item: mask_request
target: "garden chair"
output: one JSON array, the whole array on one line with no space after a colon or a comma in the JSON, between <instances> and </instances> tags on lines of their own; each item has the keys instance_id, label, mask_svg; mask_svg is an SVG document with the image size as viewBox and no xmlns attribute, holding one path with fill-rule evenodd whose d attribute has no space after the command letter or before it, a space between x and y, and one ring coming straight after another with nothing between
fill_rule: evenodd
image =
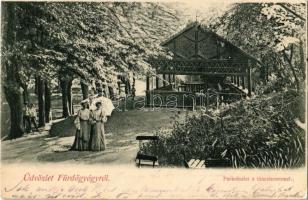
<instances>
[{"instance_id":1,"label":"garden chair","mask_svg":"<svg viewBox=\"0 0 308 200\"><path fill-rule=\"evenodd\" d=\"M158 136L137 136L136 139L137 140L139 141L139 150L136 157L135 162L138 160L137 166L140 167L142 165L152 165L154 169L155 165L158 165L158 156L156 155L149 155L141 152L141 146L144 141L154 141L155 143L156 144L159 138ZM148 162L145 161L150 161L150 163Z\"/></svg>"}]
</instances>

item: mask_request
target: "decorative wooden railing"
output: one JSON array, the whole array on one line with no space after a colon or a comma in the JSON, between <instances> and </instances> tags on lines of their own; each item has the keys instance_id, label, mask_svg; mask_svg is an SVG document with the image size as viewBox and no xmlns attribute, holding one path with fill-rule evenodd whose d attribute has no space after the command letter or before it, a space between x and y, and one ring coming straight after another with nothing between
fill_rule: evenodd
<instances>
[{"instance_id":1,"label":"decorative wooden railing","mask_svg":"<svg viewBox=\"0 0 308 200\"><path fill-rule=\"evenodd\" d=\"M199 92L200 90L204 90L206 88L205 85L206 84L183 84L178 86L178 91L182 91L195 92Z\"/></svg>"},{"instance_id":2,"label":"decorative wooden railing","mask_svg":"<svg viewBox=\"0 0 308 200\"><path fill-rule=\"evenodd\" d=\"M156 68L157 74L171 74L192 75L196 74L199 75L247 75L249 66L247 61L228 59L212 59L210 60L198 59L153 59L149 61L152 67Z\"/></svg>"}]
</instances>

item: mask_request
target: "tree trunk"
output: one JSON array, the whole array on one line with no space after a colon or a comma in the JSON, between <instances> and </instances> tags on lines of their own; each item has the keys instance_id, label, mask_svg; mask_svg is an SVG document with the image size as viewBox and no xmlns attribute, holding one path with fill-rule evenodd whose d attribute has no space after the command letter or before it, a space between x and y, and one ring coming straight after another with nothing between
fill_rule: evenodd
<instances>
[{"instance_id":1,"label":"tree trunk","mask_svg":"<svg viewBox=\"0 0 308 200\"><path fill-rule=\"evenodd\" d=\"M132 85L136 86L135 85L135 77L133 77L133 81Z\"/></svg>"},{"instance_id":2,"label":"tree trunk","mask_svg":"<svg viewBox=\"0 0 308 200\"><path fill-rule=\"evenodd\" d=\"M68 81L67 90L67 95L68 99L67 97L69 110L70 115L73 115L74 114L73 101L72 102L73 97L71 87L72 89L72 80L70 80Z\"/></svg>"},{"instance_id":3,"label":"tree trunk","mask_svg":"<svg viewBox=\"0 0 308 200\"><path fill-rule=\"evenodd\" d=\"M103 89L105 97L110 98L109 87L108 89L108 84L107 82L104 86L103 84Z\"/></svg>"},{"instance_id":4,"label":"tree trunk","mask_svg":"<svg viewBox=\"0 0 308 200\"><path fill-rule=\"evenodd\" d=\"M4 71L6 74L6 79L4 85L4 90L5 94L10 110L10 119L11 125L9 134L7 139L12 139L17 138L22 136L24 132L23 127L23 93L20 82L19 73L19 69L16 62L17 59L13 55L9 58L11 62L5 62L4 65L5 66ZM16 43L16 12L15 3L11 2L7 3L5 1L2 5L3 7L2 9L3 21L6 21L7 23L3 25L3 41L3 45L7 47L13 47Z\"/></svg>"},{"instance_id":5,"label":"tree trunk","mask_svg":"<svg viewBox=\"0 0 308 200\"><path fill-rule=\"evenodd\" d=\"M102 86L101 83L98 81L95 82L96 93L99 87L101 90Z\"/></svg>"},{"instance_id":6,"label":"tree trunk","mask_svg":"<svg viewBox=\"0 0 308 200\"><path fill-rule=\"evenodd\" d=\"M296 74L296 72L292 63L292 61L293 47L291 50L291 55L289 59L287 55L285 52L286 51L283 51L283 55L285 59L288 63L291 69L291 71L294 77L297 91L299 91L300 87L299 79L298 78Z\"/></svg>"},{"instance_id":7,"label":"tree trunk","mask_svg":"<svg viewBox=\"0 0 308 200\"><path fill-rule=\"evenodd\" d=\"M39 82L38 84L39 79L38 81L38 76L36 76L35 79L35 85L34 92L37 96L38 94L38 88Z\"/></svg>"},{"instance_id":8,"label":"tree trunk","mask_svg":"<svg viewBox=\"0 0 308 200\"><path fill-rule=\"evenodd\" d=\"M37 80L38 86L38 113L39 111L38 118L38 126L41 127L45 126L45 81L40 77L38 77L38 82Z\"/></svg>"},{"instance_id":9,"label":"tree trunk","mask_svg":"<svg viewBox=\"0 0 308 200\"><path fill-rule=\"evenodd\" d=\"M114 99L115 97L115 92L113 87L109 86L108 85L109 97L110 99Z\"/></svg>"},{"instance_id":10,"label":"tree trunk","mask_svg":"<svg viewBox=\"0 0 308 200\"><path fill-rule=\"evenodd\" d=\"M22 85L23 91L23 101L24 103L29 102L29 95L28 88L26 84L24 84Z\"/></svg>"},{"instance_id":11,"label":"tree trunk","mask_svg":"<svg viewBox=\"0 0 308 200\"><path fill-rule=\"evenodd\" d=\"M23 102L22 91L21 87L14 87L16 88L8 87L4 87L4 91L5 93L6 99L10 108L10 123L11 121L10 131L8 137L8 139L14 139L20 137L24 134L23 123Z\"/></svg>"},{"instance_id":12,"label":"tree trunk","mask_svg":"<svg viewBox=\"0 0 308 200\"><path fill-rule=\"evenodd\" d=\"M303 42L304 41L300 40L300 48L299 46L300 50L299 48L300 54L300 67L302 72L303 80L307 79L306 78L305 65L304 51L304 47Z\"/></svg>"},{"instance_id":13,"label":"tree trunk","mask_svg":"<svg viewBox=\"0 0 308 200\"><path fill-rule=\"evenodd\" d=\"M46 123L49 123L50 119L49 121L50 117L51 101L51 91L47 83L45 83L45 117Z\"/></svg>"},{"instance_id":14,"label":"tree trunk","mask_svg":"<svg viewBox=\"0 0 308 200\"><path fill-rule=\"evenodd\" d=\"M65 118L69 116L68 100L68 94L67 87L68 83L67 80L60 80L61 91L62 95L62 102L63 112L62 116Z\"/></svg>"},{"instance_id":15,"label":"tree trunk","mask_svg":"<svg viewBox=\"0 0 308 200\"><path fill-rule=\"evenodd\" d=\"M79 83L81 84L81 88L83 97L83 100L88 98L89 92L89 88L87 84L82 81Z\"/></svg>"}]
</instances>

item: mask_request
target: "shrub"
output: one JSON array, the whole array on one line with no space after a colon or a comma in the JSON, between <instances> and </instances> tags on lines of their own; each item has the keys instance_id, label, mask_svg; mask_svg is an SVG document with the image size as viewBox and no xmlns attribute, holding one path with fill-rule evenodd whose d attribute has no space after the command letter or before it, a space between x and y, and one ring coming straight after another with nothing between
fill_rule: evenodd
<instances>
[{"instance_id":1,"label":"shrub","mask_svg":"<svg viewBox=\"0 0 308 200\"><path fill-rule=\"evenodd\" d=\"M187 117L184 123L175 122L172 132L161 131L156 134L161 138L157 143L147 143L142 148L143 151L150 151L157 154L161 165L182 165L184 160L188 160L192 158L205 159L213 158L218 159L227 158L231 160L234 167L299 167L304 165L305 161L305 132L297 126L294 119L303 117L304 107L304 95L296 92L288 91L285 92L273 93L268 96L261 96L248 100L243 100L221 108L220 112L201 112L197 115L191 117Z\"/></svg>"}]
</instances>

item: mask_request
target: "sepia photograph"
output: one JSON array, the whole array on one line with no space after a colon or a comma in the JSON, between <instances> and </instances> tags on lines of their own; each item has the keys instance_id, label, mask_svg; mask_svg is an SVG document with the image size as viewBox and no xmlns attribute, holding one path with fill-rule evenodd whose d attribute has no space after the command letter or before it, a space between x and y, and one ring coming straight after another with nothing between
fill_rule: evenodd
<instances>
[{"instance_id":1,"label":"sepia photograph","mask_svg":"<svg viewBox=\"0 0 308 200\"><path fill-rule=\"evenodd\" d=\"M100 199L104 198L119 199L153 199L170 198L169 194L178 194L171 198L214 199L234 198L301 199L307 197L307 145L306 90L307 38L307 3L303 1L192 1L120 1L51 2L1 1L1 168L2 182L14 175L15 181L1 187L2 197L36 199ZM174 174L170 179L184 184L193 183L193 179L203 173L221 184L265 183L275 185L290 183L297 184L286 188L258 189L236 192L216 189L210 184L194 196L185 196L194 192L193 185L181 194L179 189L151 191L151 176L167 177L164 170ZM93 186L97 182L112 182L112 175L118 190L114 197L115 191L106 189L96 196L80 189L74 195L64 189L55 191L32 185L54 184L72 184ZM264 175L250 176L250 171L264 171ZM129 190L136 184L148 188ZM118 167L127 172L126 176L116 171ZM181 172L190 179L180 181ZM282 170L298 173L293 177ZM160 184L165 189L167 178ZM78 173L88 168L92 172ZM221 174L219 180L215 180L216 173ZM142 178L147 181L138 183Z\"/></svg>"}]
</instances>

